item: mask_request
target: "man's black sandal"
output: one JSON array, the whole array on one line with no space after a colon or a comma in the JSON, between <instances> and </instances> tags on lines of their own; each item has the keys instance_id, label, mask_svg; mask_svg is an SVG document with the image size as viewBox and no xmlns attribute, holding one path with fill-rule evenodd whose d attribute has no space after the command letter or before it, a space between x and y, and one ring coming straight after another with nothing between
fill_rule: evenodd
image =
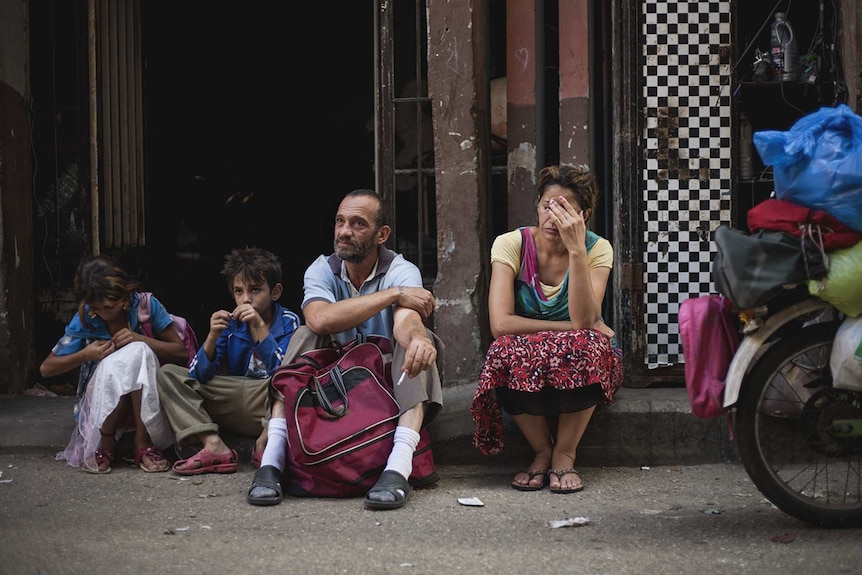
<instances>
[{"instance_id":1,"label":"man's black sandal","mask_svg":"<svg viewBox=\"0 0 862 575\"><path fill-rule=\"evenodd\" d=\"M369 491L366 495L364 505L368 509L396 509L404 506L409 498L413 490L407 480L400 474L394 471L388 470L383 472L381 476L376 483ZM390 493L394 497L393 501L384 501L373 499L369 497L372 493L380 493L385 492Z\"/></svg>"},{"instance_id":2,"label":"man's black sandal","mask_svg":"<svg viewBox=\"0 0 862 575\"><path fill-rule=\"evenodd\" d=\"M252 484L247 495L247 500L249 504L263 506L276 505L282 502L283 498L283 492L281 482L282 478L282 474L276 467L269 465L259 467L255 473Z\"/></svg>"}]
</instances>

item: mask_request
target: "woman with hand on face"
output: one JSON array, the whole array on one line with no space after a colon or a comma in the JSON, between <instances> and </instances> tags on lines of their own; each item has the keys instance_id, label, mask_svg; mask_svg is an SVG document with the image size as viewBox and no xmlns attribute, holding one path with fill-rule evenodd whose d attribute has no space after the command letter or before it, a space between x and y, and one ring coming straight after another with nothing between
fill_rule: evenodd
<instances>
[{"instance_id":1,"label":"woman with hand on face","mask_svg":"<svg viewBox=\"0 0 862 575\"><path fill-rule=\"evenodd\" d=\"M79 302L78 312L67 325L63 336L40 366L41 376L54 377L80 367L76 411L76 425L69 444L56 458L92 473L101 474L110 472L118 438L126 431L134 430L134 462L147 473L168 471L168 462L159 451L173 444L173 433L161 408L156 382L156 375L161 361L185 365L188 361L188 352L173 325L173 319L154 295L149 302L153 337L146 336L137 311L141 296L136 290L139 286L112 258L101 255L82 260L75 277L74 292Z\"/></svg>"},{"instance_id":2,"label":"woman with hand on face","mask_svg":"<svg viewBox=\"0 0 862 575\"><path fill-rule=\"evenodd\" d=\"M586 169L561 165L545 167L540 173L537 188L538 225L522 227L496 237L491 253L492 271L489 295L490 327L495 340L489 347L472 404L472 416L476 426L473 443L484 454L498 454L503 448L502 408L510 415L535 454L529 467L513 476L512 488L527 491L539 490L548 485L553 493L571 493L583 489L583 481L574 466L577 448L597 404L611 405L623 378L621 358L613 339L614 332L601 318L603 299L614 259L610 242L585 228L599 197L595 176Z\"/></svg>"}]
</instances>

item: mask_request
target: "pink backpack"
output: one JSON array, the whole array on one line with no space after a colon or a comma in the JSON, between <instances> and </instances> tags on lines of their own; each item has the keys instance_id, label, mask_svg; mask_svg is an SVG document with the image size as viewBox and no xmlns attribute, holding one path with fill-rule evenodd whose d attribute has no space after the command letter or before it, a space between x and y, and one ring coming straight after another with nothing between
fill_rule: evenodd
<instances>
[{"instance_id":1,"label":"pink backpack","mask_svg":"<svg viewBox=\"0 0 862 575\"><path fill-rule=\"evenodd\" d=\"M692 414L701 418L713 418L721 416L727 410L723 406L723 395L728 368L739 345L740 335L733 322L732 303L722 295L712 294L687 299L682 302L679 308L678 324L685 363L685 381L691 407Z\"/></svg>"},{"instance_id":2,"label":"pink backpack","mask_svg":"<svg viewBox=\"0 0 862 575\"><path fill-rule=\"evenodd\" d=\"M196 355L199 348L198 340L194 331L185 318L168 313L173 321L173 325L184 344L188 352L189 356L187 367ZM139 297L138 310L138 320L145 334L149 337L155 337L153 333L152 325L150 321L150 302L151 292L138 292Z\"/></svg>"}]
</instances>

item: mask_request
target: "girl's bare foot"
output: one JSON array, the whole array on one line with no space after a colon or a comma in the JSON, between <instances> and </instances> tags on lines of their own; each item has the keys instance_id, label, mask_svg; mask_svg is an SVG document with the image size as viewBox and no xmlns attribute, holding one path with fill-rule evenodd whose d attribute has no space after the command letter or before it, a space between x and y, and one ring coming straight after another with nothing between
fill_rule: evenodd
<instances>
[{"instance_id":1,"label":"girl's bare foot","mask_svg":"<svg viewBox=\"0 0 862 575\"><path fill-rule=\"evenodd\" d=\"M154 472L163 472L169 470L169 463L164 457L162 453L155 447L151 445L147 445L136 449L135 463L144 471L149 473Z\"/></svg>"},{"instance_id":2,"label":"girl's bare foot","mask_svg":"<svg viewBox=\"0 0 862 575\"><path fill-rule=\"evenodd\" d=\"M255 451L256 451L262 454L267 444L268 438L268 428L266 426L263 430L257 439L255 443Z\"/></svg>"},{"instance_id":3,"label":"girl's bare foot","mask_svg":"<svg viewBox=\"0 0 862 575\"><path fill-rule=\"evenodd\" d=\"M253 450L252 448L251 459L252 465L256 468L260 467L263 454L267 444L268 438L268 430L265 426L263 430L256 441Z\"/></svg>"}]
</instances>

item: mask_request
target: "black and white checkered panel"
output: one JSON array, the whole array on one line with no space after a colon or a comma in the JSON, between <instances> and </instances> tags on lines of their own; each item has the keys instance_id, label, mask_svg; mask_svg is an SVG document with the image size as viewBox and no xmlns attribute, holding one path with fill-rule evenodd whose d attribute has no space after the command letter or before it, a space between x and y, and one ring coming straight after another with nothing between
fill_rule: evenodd
<instances>
[{"instance_id":1,"label":"black and white checkered panel","mask_svg":"<svg viewBox=\"0 0 862 575\"><path fill-rule=\"evenodd\" d=\"M715 245L710 240L712 229L730 221L731 151L730 90L727 84L730 64L720 59L721 52L727 53L731 42L731 0L674 1L670 0L645 0L643 4L642 95L643 121L643 184L645 213L644 290L646 350L645 362L650 369L684 362L677 325L679 304L686 299L714 292L710 270Z\"/></svg>"}]
</instances>

